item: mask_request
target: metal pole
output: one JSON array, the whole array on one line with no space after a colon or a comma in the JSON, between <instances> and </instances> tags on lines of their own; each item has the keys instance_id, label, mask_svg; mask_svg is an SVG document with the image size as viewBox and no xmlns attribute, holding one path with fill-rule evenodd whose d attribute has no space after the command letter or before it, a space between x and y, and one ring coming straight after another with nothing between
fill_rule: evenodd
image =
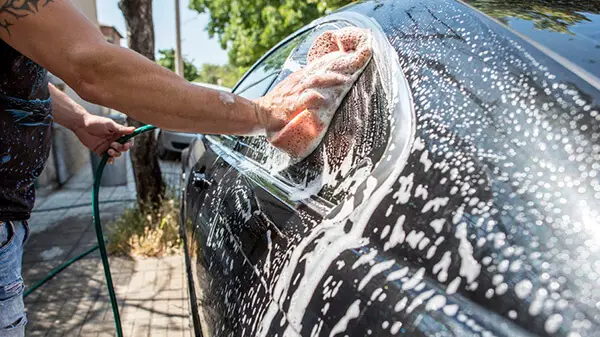
<instances>
[{"instance_id":1,"label":"metal pole","mask_svg":"<svg viewBox=\"0 0 600 337\"><path fill-rule=\"evenodd\" d=\"M180 20L180 7L179 0L175 0L175 10L176 32L176 37L175 60L175 72L179 75L183 77L184 75L184 68L182 54L180 29L181 25Z\"/></svg>"}]
</instances>

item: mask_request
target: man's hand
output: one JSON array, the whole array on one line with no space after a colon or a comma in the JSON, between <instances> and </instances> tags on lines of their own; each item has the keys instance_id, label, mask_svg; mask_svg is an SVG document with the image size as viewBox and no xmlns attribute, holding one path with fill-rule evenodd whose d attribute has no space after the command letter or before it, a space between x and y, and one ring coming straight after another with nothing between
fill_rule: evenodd
<instances>
[{"instance_id":1,"label":"man's hand","mask_svg":"<svg viewBox=\"0 0 600 337\"><path fill-rule=\"evenodd\" d=\"M271 134L280 130L286 125L288 121L304 110L324 105L326 98L315 90L317 88L327 88L336 87L345 83L349 80L349 77L335 72L327 72L313 73L309 68L304 68L295 72L290 75L265 96L258 99L255 102L259 111L259 118L264 126L267 134Z\"/></svg>"},{"instance_id":2,"label":"man's hand","mask_svg":"<svg viewBox=\"0 0 600 337\"><path fill-rule=\"evenodd\" d=\"M326 31L313 42L307 58L307 66L293 73L277 85L265 96L256 101L257 106L264 117L268 139L272 144L296 158L302 158L312 152L324 135L331 120L340 103L369 61L372 55L370 31L354 27L348 27L334 31Z\"/></svg>"},{"instance_id":3,"label":"man's hand","mask_svg":"<svg viewBox=\"0 0 600 337\"><path fill-rule=\"evenodd\" d=\"M108 163L114 162L114 158L119 157L121 153L129 150L132 146L131 141L122 145L115 141L123 135L133 133L134 127L126 127L116 123L111 119L90 114L81 106L53 85L49 84L49 90L52 98L54 121L72 130L83 144L98 155L103 155L107 150L110 157Z\"/></svg>"},{"instance_id":4,"label":"man's hand","mask_svg":"<svg viewBox=\"0 0 600 337\"><path fill-rule=\"evenodd\" d=\"M122 153L127 151L133 146L131 141L124 144L120 144L116 142L117 139L134 131L135 127L127 127L116 123L111 119L99 116L87 114L83 126L72 129L82 143L91 150L99 155L103 155L107 151L110 156L109 163L114 162L114 158L120 157Z\"/></svg>"}]
</instances>

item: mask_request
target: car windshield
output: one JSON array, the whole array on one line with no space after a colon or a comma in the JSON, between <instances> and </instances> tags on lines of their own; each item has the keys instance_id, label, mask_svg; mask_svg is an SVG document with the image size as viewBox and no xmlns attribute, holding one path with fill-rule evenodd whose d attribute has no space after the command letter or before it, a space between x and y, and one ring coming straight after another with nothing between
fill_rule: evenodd
<instances>
[{"instance_id":1,"label":"car windshield","mask_svg":"<svg viewBox=\"0 0 600 337\"><path fill-rule=\"evenodd\" d=\"M586 1L520 0L465 0L465 2L489 16L494 18L518 32L574 63L588 72L600 78L600 1Z\"/></svg>"}]
</instances>

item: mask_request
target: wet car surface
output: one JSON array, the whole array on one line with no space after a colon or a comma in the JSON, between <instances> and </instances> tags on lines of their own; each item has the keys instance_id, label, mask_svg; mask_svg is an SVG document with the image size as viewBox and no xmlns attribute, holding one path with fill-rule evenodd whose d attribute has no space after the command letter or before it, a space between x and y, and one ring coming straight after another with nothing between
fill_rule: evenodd
<instances>
[{"instance_id":1,"label":"wet car surface","mask_svg":"<svg viewBox=\"0 0 600 337\"><path fill-rule=\"evenodd\" d=\"M205 336L577 336L600 336L600 127L600 86L593 60L599 59L600 49L594 44L600 7L595 1L581 9L576 1L538 1L526 11L513 1L510 14L500 1L369 1L349 6L302 29L266 54L237 85L233 92L249 98L258 98L304 62L312 40L324 31L352 25L370 29L374 36L374 57L341 105L320 147L300 163L269 145L263 137L204 136L189 149L199 161L188 164L183 205L190 279L193 285L195 322ZM547 12L538 12L540 7L558 17L557 23L579 28L567 32L541 25L541 34L570 34L587 57L577 59L524 28L519 31L519 21L534 17L555 22Z\"/></svg>"}]
</instances>

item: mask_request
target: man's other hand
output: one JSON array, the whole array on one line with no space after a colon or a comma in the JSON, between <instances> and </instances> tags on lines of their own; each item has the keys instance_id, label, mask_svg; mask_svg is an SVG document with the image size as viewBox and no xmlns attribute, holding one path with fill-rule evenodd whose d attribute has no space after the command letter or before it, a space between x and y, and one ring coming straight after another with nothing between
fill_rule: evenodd
<instances>
[{"instance_id":1,"label":"man's other hand","mask_svg":"<svg viewBox=\"0 0 600 337\"><path fill-rule=\"evenodd\" d=\"M128 151L133 145L131 141L124 144L119 144L116 140L124 135L131 134L135 128L123 126L108 118L87 114L84 124L80 127L73 130L81 142L87 147L98 155L103 155L106 151L112 157L107 161L112 164L115 158L120 157L122 153Z\"/></svg>"}]
</instances>

